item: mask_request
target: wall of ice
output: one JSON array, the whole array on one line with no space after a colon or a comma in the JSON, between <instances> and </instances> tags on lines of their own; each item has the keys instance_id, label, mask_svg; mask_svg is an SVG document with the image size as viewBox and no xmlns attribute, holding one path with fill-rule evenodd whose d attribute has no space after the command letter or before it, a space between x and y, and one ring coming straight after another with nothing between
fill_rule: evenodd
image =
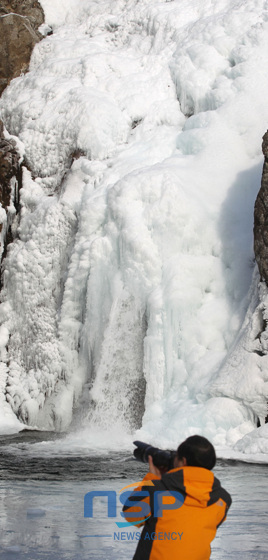
<instances>
[{"instance_id":1,"label":"wall of ice","mask_svg":"<svg viewBox=\"0 0 268 560\"><path fill-rule=\"evenodd\" d=\"M262 167L261 140L268 123L266 55L267 49L267 20L264 0L221 0L198 2L194 0L115 2L40 0L47 18L43 31L54 30L34 48L29 73L14 80L0 99L0 115L7 129L24 143L26 161L33 174L25 169L19 223L13 226L17 236L4 263L5 285L0 309L2 324L2 384L5 400L21 421L40 428L66 430L78 409L84 427L131 431L140 427L139 436L172 445L180 438L199 431L219 445L232 445L255 427L257 416L263 424L267 411L268 381L266 333L261 334L268 296L255 270L252 237L254 200L259 189Z\"/></svg>"}]
</instances>

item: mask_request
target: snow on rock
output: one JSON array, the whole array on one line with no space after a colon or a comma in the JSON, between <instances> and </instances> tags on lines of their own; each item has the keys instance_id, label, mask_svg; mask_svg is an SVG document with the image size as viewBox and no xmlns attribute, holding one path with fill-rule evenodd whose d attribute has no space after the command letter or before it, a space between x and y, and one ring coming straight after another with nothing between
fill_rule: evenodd
<instances>
[{"instance_id":1,"label":"snow on rock","mask_svg":"<svg viewBox=\"0 0 268 560\"><path fill-rule=\"evenodd\" d=\"M17 233L18 237L13 243L7 259L9 264L4 273L5 286L2 298L7 301L13 300L7 313L7 303L1 303L5 329L9 331L10 336L8 344L9 377L6 388L6 398L12 408L24 422L34 425L38 410L43 407L45 400L54 390L56 381L63 376L59 346L57 336L58 310L62 296L64 274L68 260L69 244L72 239L76 222L74 214L64 203L59 205L53 197L45 197L40 186L32 180L28 171L24 168L24 179L21 191L21 218Z\"/></svg>"},{"instance_id":2,"label":"snow on rock","mask_svg":"<svg viewBox=\"0 0 268 560\"><path fill-rule=\"evenodd\" d=\"M268 426L267 424L254 430L247 434L241 439L238 441L234 447L234 450L246 454L253 456L257 454L266 454L268 457Z\"/></svg>"},{"instance_id":3,"label":"snow on rock","mask_svg":"<svg viewBox=\"0 0 268 560\"><path fill-rule=\"evenodd\" d=\"M6 400L5 395L7 379L8 375L8 371L5 363L1 362L0 365L0 429L2 435L7 435L19 432L20 431L25 428L24 424L20 422ZM0 332L0 343L1 347L5 347L8 339L8 332L5 328L1 327ZM2 350L1 355L1 359L2 361L5 357Z\"/></svg>"},{"instance_id":4,"label":"snow on rock","mask_svg":"<svg viewBox=\"0 0 268 560\"><path fill-rule=\"evenodd\" d=\"M230 397L235 398L246 404L248 408L255 412L261 422L264 422L267 412L268 367L268 358L267 333L263 326L263 321L267 313L267 288L264 283L260 284L258 292L257 290L258 274L256 271L255 278L255 291L253 282L251 301L243 323L235 341L232 351L225 358L221 367L210 384L209 392L213 395L226 395Z\"/></svg>"},{"instance_id":5,"label":"snow on rock","mask_svg":"<svg viewBox=\"0 0 268 560\"><path fill-rule=\"evenodd\" d=\"M264 0L198 2L191 0L125 2L41 0L47 23L54 31L34 48L29 73L14 80L0 99L0 114L7 128L24 142L26 160L35 178L25 171L21 215L17 238L5 261L5 285L1 304L10 308L8 316L3 313L3 328L10 334L6 361L8 402L24 422L47 428L65 429L71 421L73 406L83 408L83 434L92 427L96 430L116 426L123 432L142 426L140 434L158 444L175 445L179 439L196 432L206 434L216 445L232 447L265 418L268 393L266 360L267 350L261 335L261 312L265 307L266 298L254 267L252 230L254 202L260 185L262 165L261 140L268 123L266 58L268 34Z\"/></svg>"}]
</instances>

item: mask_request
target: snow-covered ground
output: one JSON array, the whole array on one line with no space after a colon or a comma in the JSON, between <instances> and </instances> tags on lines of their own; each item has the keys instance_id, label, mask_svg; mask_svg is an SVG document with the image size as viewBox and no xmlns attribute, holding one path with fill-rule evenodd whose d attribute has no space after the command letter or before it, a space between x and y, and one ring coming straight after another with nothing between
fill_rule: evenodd
<instances>
[{"instance_id":1,"label":"snow-covered ground","mask_svg":"<svg viewBox=\"0 0 268 560\"><path fill-rule=\"evenodd\" d=\"M130 441L130 435L143 423L136 436L161 446L175 446L182 438L197 432L209 437L219 449L268 459L268 425L263 426L267 410L268 384L267 331L261 334L267 311L267 288L260 283L253 256L253 207L260 184L263 160L261 142L268 123L268 80L267 63L268 41L267 2L263 0L234 0L114 1L41 0L46 18L43 33L54 30L34 48L29 73L13 80L0 99L0 114L9 133L20 139L33 176L25 169L20 222L12 225L17 237L4 264L5 285L0 310L2 324L0 334L2 365L0 371L2 433L22 428L17 419L42 429L68 430L74 409L81 412L80 442L96 437L114 447L117 437ZM263 427L256 429L258 417Z\"/></svg>"}]
</instances>

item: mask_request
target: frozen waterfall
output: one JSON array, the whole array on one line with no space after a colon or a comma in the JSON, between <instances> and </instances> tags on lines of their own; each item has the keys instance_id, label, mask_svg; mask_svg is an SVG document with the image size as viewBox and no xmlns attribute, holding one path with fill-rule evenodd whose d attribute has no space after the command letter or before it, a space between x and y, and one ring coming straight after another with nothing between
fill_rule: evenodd
<instances>
[{"instance_id":1,"label":"frozen waterfall","mask_svg":"<svg viewBox=\"0 0 268 560\"><path fill-rule=\"evenodd\" d=\"M261 139L268 125L267 16L265 0L205 0L113 1L40 0L46 16L42 41L34 48L29 72L13 80L0 99L0 115L8 132L23 143L26 164L20 196L21 212L12 225L15 239L3 264L4 283L0 309L1 378L3 431L17 431L25 424L42 429L65 431L73 423L89 433L95 430L138 435L160 445L175 445L179 439L197 432L209 437L217 447L234 449L268 452L268 431L263 423L267 414L268 382L267 332L263 328L263 319L268 313L268 293L255 268L253 249L253 207L260 185L262 166ZM257 431L257 418L263 427Z\"/></svg>"}]
</instances>

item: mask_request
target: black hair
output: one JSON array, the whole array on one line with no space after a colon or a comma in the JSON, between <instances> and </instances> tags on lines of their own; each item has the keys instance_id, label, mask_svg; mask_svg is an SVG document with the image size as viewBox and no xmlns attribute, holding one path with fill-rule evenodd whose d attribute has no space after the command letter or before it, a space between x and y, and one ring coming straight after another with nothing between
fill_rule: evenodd
<instances>
[{"instance_id":1,"label":"black hair","mask_svg":"<svg viewBox=\"0 0 268 560\"><path fill-rule=\"evenodd\" d=\"M183 442L179 446L177 452L178 459L181 460L185 458L188 466L192 466L201 467L205 468L209 470L213 469L216 463L216 455L215 450L212 444L204 437L199 435L195 435L189 437Z\"/></svg>"}]
</instances>

